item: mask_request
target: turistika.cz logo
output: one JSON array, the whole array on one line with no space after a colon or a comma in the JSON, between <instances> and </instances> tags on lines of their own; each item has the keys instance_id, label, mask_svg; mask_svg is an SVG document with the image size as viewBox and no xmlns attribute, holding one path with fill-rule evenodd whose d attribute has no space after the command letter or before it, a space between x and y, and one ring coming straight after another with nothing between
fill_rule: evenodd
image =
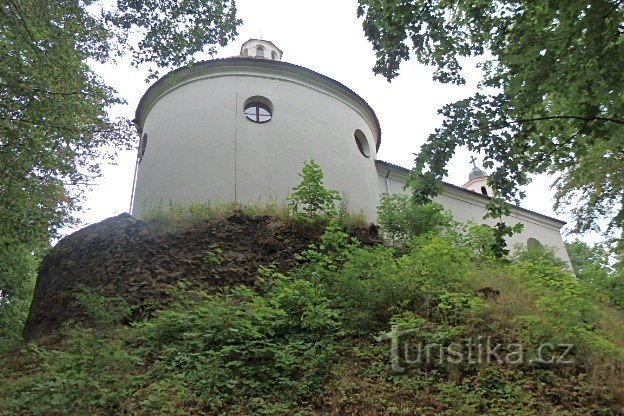
<instances>
[{"instance_id":1,"label":"turistika.cz logo","mask_svg":"<svg viewBox=\"0 0 624 416\"><path fill-rule=\"evenodd\" d=\"M437 363L466 364L484 364L517 365L532 363L552 365L567 365L575 363L571 355L574 344L561 344L543 343L536 348L531 355L524 347L522 343L509 343L505 344L493 342L491 336L481 336L463 339L462 342L452 342L447 344L435 343L410 342L406 339L409 334L417 333L418 329L399 330L397 325L392 325L390 332L375 338L378 342L390 340L390 349L391 365L394 372L401 373L405 371L407 367L424 366Z\"/></svg>"}]
</instances>

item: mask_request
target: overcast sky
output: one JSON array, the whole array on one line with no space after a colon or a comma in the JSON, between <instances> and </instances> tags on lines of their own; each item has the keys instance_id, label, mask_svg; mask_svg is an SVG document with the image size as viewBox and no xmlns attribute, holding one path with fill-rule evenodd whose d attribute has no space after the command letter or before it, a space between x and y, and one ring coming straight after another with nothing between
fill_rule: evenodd
<instances>
[{"instance_id":1,"label":"overcast sky","mask_svg":"<svg viewBox=\"0 0 624 416\"><path fill-rule=\"evenodd\" d=\"M398 78L389 83L383 77L374 75L372 70L375 60L374 51L362 32L361 20L356 17L357 0L317 0L312 3L288 0L237 0L238 12L244 23L239 29L239 35L229 46L219 49L218 58L238 55L242 43L250 38L260 38L272 41L284 52L282 60L309 68L341 82L364 98L376 112L381 124L383 138L378 158L407 167L412 167L414 154L432 131L442 123L436 111L443 105L471 95L474 91L479 75L475 69L467 69L468 85L460 87L440 84L431 80L432 70L412 61L403 64ZM84 226L127 211L129 207L136 152L124 152L119 155L116 165L104 167L103 176L88 193L79 217ZM114 65L97 66L96 69L109 84L115 87L128 104L115 110L116 114L132 118L138 102L150 84L144 82L146 71L122 63ZM554 193L549 190L550 178L540 177L528 188L527 198L522 205L528 209L567 220L565 216L556 215L552 209ZM451 161L447 181L460 186L466 183L470 167L468 151L460 151Z\"/></svg>"}]
</instances>

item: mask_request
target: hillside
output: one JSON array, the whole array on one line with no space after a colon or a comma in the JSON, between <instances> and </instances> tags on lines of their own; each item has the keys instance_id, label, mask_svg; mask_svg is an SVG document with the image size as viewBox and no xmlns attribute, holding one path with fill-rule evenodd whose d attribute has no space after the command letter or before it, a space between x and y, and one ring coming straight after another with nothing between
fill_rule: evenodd
<instances>
[{"instance_id":1,"label":"hillside","mask_svg":"<svg viewBox=\"0 0 624 416\"><path fill-rule=\"evenodd\" d=\"M32 343L9 346L0 357L0 415L263 415L353 414L364 415L617 415L623 412L621 360L624 355L624 323L621 312L602 304L597 294L570 275L548 252L523 252L509 263L494 259L486 246L490 233L481 227L460 227L435 207L419 207L392 222L385 234L392 237L383 244L376 228L350 218L294 217L278 209L271 212L243 209L218 213L198 208L139 219L125 215L91 226L63 239L43 261L25 333Z\"/></svg>"}]
</instances>

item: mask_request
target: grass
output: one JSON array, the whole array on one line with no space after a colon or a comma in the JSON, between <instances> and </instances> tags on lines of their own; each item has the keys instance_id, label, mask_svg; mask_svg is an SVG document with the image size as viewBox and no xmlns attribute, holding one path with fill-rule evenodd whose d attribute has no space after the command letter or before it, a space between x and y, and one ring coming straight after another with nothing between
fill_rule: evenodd
<instances>
[{"instance_id":1,"label":"grass","mask_svg":"<svg viewBox=\"0 0 624 416\"><path fill-rule=\"evenodd\" d=\"M303 219L300 215L296 215L289 206L271 200L264 203L250 203L244 204L232 202L179 203L173 202L148 206L137 218L146 221L153 220L169 226L175 229L189 227L202 223L223 221L237 212L252 218L269 217L275 220L288 221L302 221ZM369 223L364 213L352 213L345 207L341 207L338 217L339 223L346 227L365 228ZM312 217L312 222L327 222L328 218L323 216Z\"/></svg>"}]
</instances>

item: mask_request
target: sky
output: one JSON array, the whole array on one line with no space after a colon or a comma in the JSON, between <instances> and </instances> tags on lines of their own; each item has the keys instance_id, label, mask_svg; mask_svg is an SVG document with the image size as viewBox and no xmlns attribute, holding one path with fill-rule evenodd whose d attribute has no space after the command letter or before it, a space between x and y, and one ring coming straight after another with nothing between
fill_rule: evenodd
<instances>
[{"instance_id":1,"label":"sky","mask_svg":"<svg viewBox=\"0 0 624 416\"><path fill-rule=\"evenodd\" d=\"M238 55L242 43L251 38L260 38L272 41L285 53L281 60L306 67L341 82L364 98L376 112L382 128L382 143L378 155L379 159L406 167L412 167L414 156L428 136L443 121L436 111L445 104L470 96L475 92L480 73L469 64L464 74L468 82L463 86L443 85L432 80L432 69L411 60L401 66L400 75L390 83L381 76L375 76L372 71L375 61L374 53L362 30L362 19L356 18L357 0L316 0L312 2L285 0L237 0L238 15L243 21L236 39L227 46L219 49L216 59ZM64 230L65 235L76 229L128 211L130 203L136 151L120 152L115 164L104 167L102 176L86 194L83 209L78 216L82 224L72 229ZM144 68L133 68L125 60L114 64L96 65L94 69L127 101L127 105L113 109L113 114L132 119L138 102L151 83L144 82L148 71ZM521 206L543 214L569 220L565 215L556 215L552 208L554 192L548 188L553 179L542 174L527 189L527 197ZM471 166L469 159L471 154L461 149L450 162L446 181L461 186L466 182ZM199 59L211 59L207 54Z\"/></svg>"}]
</instances>

